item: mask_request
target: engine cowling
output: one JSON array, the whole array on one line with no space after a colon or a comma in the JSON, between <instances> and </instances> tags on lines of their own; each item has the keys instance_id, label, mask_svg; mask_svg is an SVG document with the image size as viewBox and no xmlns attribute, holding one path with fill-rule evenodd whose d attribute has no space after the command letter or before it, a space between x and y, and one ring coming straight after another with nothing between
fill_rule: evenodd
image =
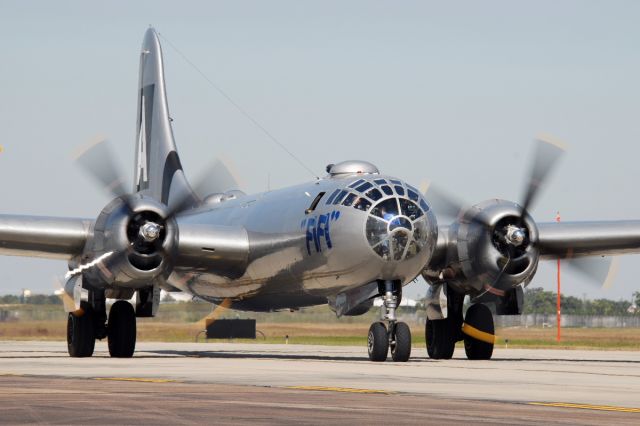
<instances>
[{"instance_id":1,"label":"engine cowling","mask_svg":"<svg viewBox=\"0 0 640 426\"><path fill-rule=\"evenodd\" d=\"M446 243L446 254L436 265L431 265L422 273L426 280L432 284L445 282L463 293L479 294L488 291L498 295L507 290L520 284L528 284L536 272L539 259L539 251L537 247L538 229L532 218L517 204L509 201L493 199L485 201L464 210L449 228Z\"/></svg>"},{"instance_id":2,"label":"engine cowling","mask_svg":"<svg viewBox=\"0 0 640 426\"><path fill-rule=\"evenodd\" d=\"M166 206L149 197L137 194L129 196L116 198L103 209L97 219L93 231L93 237L88 241L89 249L85 252L92 253L93 259L84 259L83 264L103 258L101 262L82 272L89 281L108 285L112 284L123 285L130 288L144 287L158 277L167 278L171 272L177 248L178 235L175 219L171 217Z\"/></svg>"}]
</instances>

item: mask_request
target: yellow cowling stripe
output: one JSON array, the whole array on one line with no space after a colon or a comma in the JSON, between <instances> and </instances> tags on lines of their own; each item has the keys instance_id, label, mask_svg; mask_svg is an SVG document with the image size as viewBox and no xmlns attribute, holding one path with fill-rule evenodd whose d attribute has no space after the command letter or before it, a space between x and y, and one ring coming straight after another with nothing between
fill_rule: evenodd
<instances>
[{"instance_id":1,"label":"yellow cowling stripe","mask_svg":"<svg viewBox=\"0 0 640 426\"><path fill-rule=\"evenodd\" d=\"M491 344L495 344L496 340L496 336L492 334L479 330L472 326L466 323L463 323L462 332L467 335L483 342Z\"/></svg>"},{"instance_id":2,"label":"yellow cowling stripe","mask_svg":"<svg viewBox=\"0 0 640 426\"><path fill-rule=\"evenodd\" d=\"M557 403L531 402L530 401L529 405L534 405L550 407L572 408L592 410L605 411L629 412L636 413L640 413L640 408L623 407L602 405L580 404L555 402Z\"/></svg>"}]
</instances>

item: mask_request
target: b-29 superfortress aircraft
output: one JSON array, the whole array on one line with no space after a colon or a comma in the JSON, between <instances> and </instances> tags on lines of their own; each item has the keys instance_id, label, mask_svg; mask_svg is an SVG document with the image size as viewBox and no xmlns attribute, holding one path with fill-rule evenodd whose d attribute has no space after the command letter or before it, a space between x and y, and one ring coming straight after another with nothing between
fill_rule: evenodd
<instances>
[{"instance_id":1,"label":"b-29 superfortress aircraft","mask_svg":"<svg viewBox=\"0 0 640 426\"><path fill-rule=\"evenodd\" d=\"M379 296L383 301L380 321L372 324L368 336L368 357L373 361L386 361L389 351L394 362L408 361L411 350L410 328L396 317L403 287L421 274L429 285L426 330L428 356L438 359L452 358L456 341L464 340L466 354L469 359L490 359L494 344L494 322L488 304L494 304L498 314L521 314L524 288L533 278L540 260L640 252L640 221L575 223L536 223L528 213L542 183L562 151L555 144L539 141L527 191L521 203L492 199L467 208L441 196L455 217L447 226L438 225L432 208L422 192L400 179L385 175L367 161L347 161L327 166L327 176L308 183L249 196L234 188L225 188L201 198L186 180L174 140L165 87L162 53L158 34L150 27L145 34L140 57L136 151L133 192L126 193L100 143L82 154L80 161L113 193L114 199L93 219L0 215L0 254L67 259L69 269L65 277L68 353L73 357L92 356L96 339L107 338L111 357L132 357L136 344L136 317L153 317L157 312L161 289L186 292L213 303L228 302L233 310L268 311L328 304L338 316L364 314ZM472 304L463 314L463 300L468 295ZM107 314L107 298L115 300ZM128 301L135 295L135 306Z\"/></svg>"}]
</instances>

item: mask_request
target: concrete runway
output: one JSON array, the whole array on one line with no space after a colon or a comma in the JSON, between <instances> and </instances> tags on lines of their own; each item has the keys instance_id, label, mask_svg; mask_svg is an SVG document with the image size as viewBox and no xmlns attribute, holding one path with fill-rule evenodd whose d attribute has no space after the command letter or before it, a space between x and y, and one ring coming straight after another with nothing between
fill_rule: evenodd
<instances>
[{"instance_id":1,"label":"concrete runway","mask_svg":"<svg viewBox=\"0 0 640 426\"><path fill-rule=\"evenodd\" d=\"M0 342L0 423L154 423L158 424L231 423L306 423L311 424L357 422L380 423L465 423L474 422L514 424L604 424L640 424L640 352L531 350L496 349L492 361L467 361L460 349L453 360L437 361L428 359L424 350L416 347L409 363L372 363L367 360L365 348L358 347L213 343L139 343L133 359L109 359L105 342L98 343L94 358L69 359L64 342Z\"/></svg>"}]
</instances>

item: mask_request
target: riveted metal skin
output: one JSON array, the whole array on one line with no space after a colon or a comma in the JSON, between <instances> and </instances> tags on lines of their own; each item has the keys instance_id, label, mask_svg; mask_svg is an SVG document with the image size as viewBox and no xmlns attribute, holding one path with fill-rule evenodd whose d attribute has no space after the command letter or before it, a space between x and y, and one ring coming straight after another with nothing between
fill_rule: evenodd
<instances>
[{"instance_id":1,"label":"riveted metal skin","mask_svg":"<svg viewBox=\"0 0 640 426\"><path fill-rule=\"evenodd\" d=\"M207 300L217 301L226 298L233 298L232 307L239 309L266 310L322 304L339 294L378 280L396 280L406 284L418 275L431 256L437 239L437 225L431 209L419 214L424 224L423 232L420 236L420 251L411 256L404 256L399 260L383 258L373 250L367 236L367 223L376 201L370 200L368 209L361 210L352 203L344 206L347 195L338 204L334 200L327 204L333 192L342 190L367 200L366 194L349 187L358 181L360 185L371 183L371 188L380 187L373 180L395 180L404 192L410 187L403 182L389 176L355 174L319 180L312 183L256 195L245 195L213 205L209 204L178 216L177 221L180 231L178 255L174 272L167 281L177 287ZM309 206L319 193L325 194L313 211L308 212ZM378 200L397 200L399 195L395 192ZM190 274L195 267L198 273Z\"/></svg>"}]
</instances>

